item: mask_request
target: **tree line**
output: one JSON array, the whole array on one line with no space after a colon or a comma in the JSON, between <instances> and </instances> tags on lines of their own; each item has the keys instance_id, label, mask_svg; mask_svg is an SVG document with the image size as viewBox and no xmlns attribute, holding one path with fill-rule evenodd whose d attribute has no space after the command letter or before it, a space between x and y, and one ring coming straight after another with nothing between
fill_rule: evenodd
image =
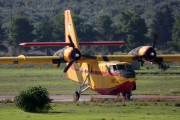
<instances>
[{"instance_id":1,"label":"tree line","mask_svg":"<svg viewBox=\"0 0 180 120\"><path fill-rule=\"evenodd\" d=\"M180 18L178 15L175 19L173 12L173 9L168 5L164 5L161 10L157 11L150 27L147 27L147 25L144 18L143 18L135 12L127 11L120 12L116 21L116 26L112 19L109 15L101 15L97 20L96 25L93 25L82 18L76 14L73 14L73 17L75 24L79 41L107 41L113 40L117 41L122 40L126 42L127 44L119 49L119 47L97 47L93 48L91 47L85 48L84 52L87 54L98 53L97 51L104 54L112 54L118 51L127 52L136 47L143 45L152 45L153 33L158 31L160 34L157 49L169 51L174 51L178 52L180 49ZM45 41L43 42L56 41L65 41L64 32L64 15L65 14L61 13L50 19L46 18L42 19L39 24L35 26L27 17L23 15L14 17L12 21L12 25L10 28L9 34L6 34L4 29L2 27L2 22L0 22L0 38L1 42L4 41L8 41L12 45L16 46L22 42L30 42L35 41L40 42Z\"/></svg>"}]
</instances>

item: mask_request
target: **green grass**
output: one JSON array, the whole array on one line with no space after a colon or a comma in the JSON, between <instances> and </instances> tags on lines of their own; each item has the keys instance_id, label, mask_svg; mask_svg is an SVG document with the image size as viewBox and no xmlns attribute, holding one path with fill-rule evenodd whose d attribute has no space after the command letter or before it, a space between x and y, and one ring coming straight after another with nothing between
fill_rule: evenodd
<instances>
[{"instance_id":1,"label":"green grass","mask_svg":"<svg viewBox=\"0 0 180 120\"><path fill-rule=\"evenodd\" d=\"M37 67L32 67L31 65L31 68L23 67L21 69L17 69L15 66L10 68L11 67L4 66L6 67L1 67L0 78L0 95L5 95L3 94L10 95L16 95L20 92L19 91L27 89L28 87L41 85L42 86L47 88L51 95L52 94L71 94L76 90L78 90L80 84L67 79L64 74L62 69L54 67L49 67L45 66L44 68L40 69ZM132 93L135 94L153 94L174 95L180 95L180 75L176 74L144 74L146 75L141 74L137 74L137 90ZM94 92L89 90L84 93L86 94L97 94Z\"/></svg>"},{"instance_id":2,"label":"green grass","mask_svg":"<svg viewBox=\"0 0 180 120\"><path fill-rule=\"evenodd\" d=\"M96 102L80 102L74 103L66 102L56 103L52 103L52 110L49 111L49 113L28 113L16 108L13 103L8 103L5 101L2 103L0 103L0 120L53 120L65 119L76 120L112 120L118 120L120 119L127 120L131 119L136 120L147 120L151 119L166 120L172 119L173 120L180 120L179 111L180 113L179 101L167 101L159 102L158 100L152 101L142 101L120 102L109 101L103 102L102 101ZM47 88L50 94L71 94L79 88L79 84L70 80L66 79L62 69L60 69L49 67L45 67L42 69L35 67L27 68L22 66L22 69L18 69L15 67L10 67L4 66L0 68L0 95L17 95L19 91L28 89L28 87L40 85ZM132 93L135 94L153 94L176 95L180 95L180 75L160 74L155 75L153 74L147 74L145 75L137 74L137 90ZM96 94L89 90L84 94Z\"/></svg>"},{"instance_id":3,"label":"green grass","mask_svg":"<svg viewBox=\"0 0 180 120\"><path fill-rule=\"evenodd\" d=\"M41 85L42 86L47 88L51 95L52 94L72 94L72 92L78 89L79 85L78 83L68 80L65 78L65 74L63 73L62 69L54 68L45 68L41 69L37 68L38 69L32 68L24 68L20 69L10 68L1 68L0 77L0 94L19 94L17 93L21 90L27 89L28 87Z\"/></svg>"},{"instance_id":4,"label":"green grass","mask_svg":"<svg viewBox=\"0 0 180 120\"><path fill-rule=\"evenodd\" d=\"M34 120L60 120L58 119L75 120L118 120L120 119L127 120L131 119L136 120L147 120L151 119L166 120L172 119L170 120L179 120L180 116L179 117L180 108L173 103L159 102L106 102L104 103L98 102L93 103L89 102L81 102L76 103L53 103L52 106L52 110L49 111L49 113L28 113L16 108L12 103L6 103L8 104L1 103L0 106L0 119L3 120Z\"/></svg>"},{"instance_id":5,"label":"green grass","mask_svg":"<svg viewBox=\"0 0 180 120\"><path fill-rule=\"evenodd\" d=\"M164 74L163 75L159 74L155 75L151 74L147 75L137 75L137 80L136 82L137 86L137 90L133 92L135 93L133 94L155 94L172 95L180 95L180 75L176 75Z\"/></svg>"}]
</instances>

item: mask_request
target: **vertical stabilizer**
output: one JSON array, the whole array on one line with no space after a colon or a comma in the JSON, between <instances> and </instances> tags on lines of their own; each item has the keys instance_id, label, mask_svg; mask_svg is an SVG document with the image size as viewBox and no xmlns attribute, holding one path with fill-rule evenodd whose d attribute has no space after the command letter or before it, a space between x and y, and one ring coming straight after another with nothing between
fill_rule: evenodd
<instances>
[{"instance_id":1,"label":"vertical stabilizer","mask_svg":"<svg viewBox=\"0 0 180 120\"><path fill-rule=\"evenodd\" d=\"M71 10L66 10L65 13L65 36L66 42L70 42L68 35L69 36L70 36L72 40L72 41L77 49L80 49L78 40L76 32L74 25L73 18L72 20L72 15L70 11Z\"/></svg>"}]
</instances>

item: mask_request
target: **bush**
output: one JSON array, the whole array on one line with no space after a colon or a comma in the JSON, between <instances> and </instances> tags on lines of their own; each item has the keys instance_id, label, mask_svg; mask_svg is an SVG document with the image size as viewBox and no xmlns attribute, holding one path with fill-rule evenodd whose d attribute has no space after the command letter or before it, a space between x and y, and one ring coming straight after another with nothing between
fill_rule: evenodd
<instances>
[{"instance_id":1,"label":"bush","mask_svg":"<svg viewBox=\"0 0 180 120\"><path fill-rule=\"evenodd\" d=\"M15 97L15 102L14 102L16 106L17 107L27 112L49 112L47 111L51 109L50 103L53 101L49 98L49 94L47 90L48 89L43 88L40 86L36 87L32 87L25 91L21 91L19 95Z\"/></svg>"}]
</instances>

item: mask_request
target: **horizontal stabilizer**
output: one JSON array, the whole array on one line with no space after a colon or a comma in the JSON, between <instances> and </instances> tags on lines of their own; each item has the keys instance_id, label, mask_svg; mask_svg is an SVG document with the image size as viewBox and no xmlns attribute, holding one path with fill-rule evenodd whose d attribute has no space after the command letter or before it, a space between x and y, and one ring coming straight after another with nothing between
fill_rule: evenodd
<instances>
[{"instance_id":1,"label":"horizontal stabilizer","mask_svg":"<svg viewBox=\"0 0 180 120\"><path fill-rule=\"evenodd\" d=\"M35 46L71 46L71 43L65 42L28 42L24 43L21 43L18 45L26 47ZM118 46L127 44L123 41L105 41L101 42L80 42L79 45L82 46Z\"/></svg>"}]
</instances>

